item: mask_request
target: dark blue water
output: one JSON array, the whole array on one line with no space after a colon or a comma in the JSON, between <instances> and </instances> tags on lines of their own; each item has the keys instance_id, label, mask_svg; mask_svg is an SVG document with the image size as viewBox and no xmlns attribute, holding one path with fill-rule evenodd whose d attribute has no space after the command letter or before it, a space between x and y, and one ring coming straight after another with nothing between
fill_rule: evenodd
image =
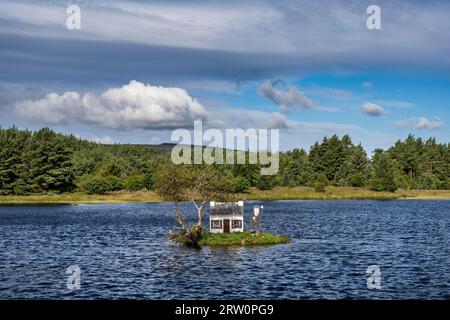
<instances>
[{"instance_id":1,"label":"dark blue water","mask_svg":"<svg viewBox=\"0 0 450 320\"><path fill-rule=\"evenodd\" d=\"M450 200L424 201L401 200L397 201L284 201L264 203L263 227L269 231L286 234L292 238L291 244L253 248L213 248L191 249L173 243L166 239L168 230L175 227L171 204L115 204L62 206L0 207L0 298L51 299L113 299L120 298L143 299L235 299L338 299L342 298L363 299L450 299L450 268L449 247L450 225ZM67 289L66 267L77 264L81 269L81 289L73 291ZM366 270L369 265L379 265L381 272L381 289L368 290ZM183 210L194 220L191 204L185 203ZM253 203L246 203L247 214Z\"/></svg>"}]
</instances>

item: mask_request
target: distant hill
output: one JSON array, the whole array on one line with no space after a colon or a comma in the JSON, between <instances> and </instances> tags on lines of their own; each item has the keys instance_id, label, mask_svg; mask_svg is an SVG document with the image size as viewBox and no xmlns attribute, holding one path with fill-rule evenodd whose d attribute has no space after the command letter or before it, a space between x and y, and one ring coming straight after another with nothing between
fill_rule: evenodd
<instances>
[{"instance_id":1,"label":"distant hill","mask_svg":"<svg viewBox=\"0 0 450 320\"><path fill-rule=\"evenodd\" d=\"M162 153L171 152L172 148L177 144L173 143L163 143L161 144L102 144L103 146L108 147L113 147L117 145L128 145L140 147L145 148L150 148L154 150L159 153Z\"/></svg>"},{"instance_id":2,"label":"distant hill","mask_svg":"<svg viewBox=\"0 0 450 320\"><path fill-rule=\"evenodd\" d=\"M157 152L158 153L167 153L172 151L173 147L177 145L176 143L163 143L159 144L130 144L130 145L147 148L151 148ZM115 145L107 144L109 145L104 145L107 146L113 146ZM191 148L193 148L197 146L191 145ZM204 146L203 146L203 148L209 148ZM226 150L228 149L224 149L222 150Z\"/></svg>"},{"instance_id":3,"label":"distant hill","mask_svg":"<svg viewBox=\"0 0 450 320\"><path fill-rule=\"evenodd\" d=\"M177 144L174 143L163 143L159 144L138 144L137 146L145 147L149 147L153 149L157 152L162 153L171 152L172 148Z\"/></svg>"}]
</instances>

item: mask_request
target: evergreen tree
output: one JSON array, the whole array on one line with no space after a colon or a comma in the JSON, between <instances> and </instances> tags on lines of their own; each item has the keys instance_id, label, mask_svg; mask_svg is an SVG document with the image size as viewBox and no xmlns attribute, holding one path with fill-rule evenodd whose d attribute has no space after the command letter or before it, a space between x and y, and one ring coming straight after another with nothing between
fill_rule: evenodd
<instances>
[{"instance_id":1,"label":"evergreen tree","mask_svg":"<svg viewBox=\"0 0 450 320\"><path fill-rule=\"evenodd\" d=\"M367 155L363 148L361 144L358 145L358 146L353 149L350 160L350 165L351 169L350 173L353 174L359 173L363 175L367 175L367 170L368 162Z\"/></svg>"},{"instance_id":2,"label":"evergreen tree","mask_svg":"<svg viewBox=\"0 0 450 320\"><path fill-rule=\"evenodd\" d=\"M23 178L24 174L24 169L22 161L22 154L26 141L30 138L31 134L29 131L19 131L14 125L12 128L5 130L0 129L0 194L25 194L27 191L27 185Z\"/></svg>"},{"instance_id":3,"label":"evergreen tree","mask_svg":"<svg viewBox=\"0 0 450 320\"><path fill-rule=\"evenodd\" d=\"M422 158L423 148L423 144L421 139L415 139L413 135L409 134L404 142L398 140L395 145L389 150L389 154L392 159L398 160L398 165L399 163L401 169L413 180L418 176L420 165Z\"/></svg>"},{"instance_id":4,"label":"evergreen tree","mask_svg":"<svg viewBox=\"0 0 450 320\"><path fill-rule=\"evenodd\" d=\"M304 150L295 149L288 153L289 159L287 164L283 170L282 175L282 184L285 186L303 186L308 184L312 179L312 167L308 159Z\"/></svg>"},{"instance_id":5,"label":"evergreen tree","mask_svg":"<svg viewBox=\"0 0 450 320\"><path fill-rule=\"evenodd\" d=\"M324 165L324 172L328 180L330 181L334 180L336 174L345 159L345 156L343 146L337 135L334 135L322 146L323 150L323 154L322 161Z\"/></svg>"},{"instance_id":6,"label":"evergreen tree","mask_svg":"<svg viewBox=\"0 0 450 320\"><path fill-rule=\"evenodd\" d=\"M26 144L24 151L23 158L25 169L25 180L34 192L54 191L58 192L69 191L74 187L74 174L71 159L72 150L65 140L63 136L57 134L46 127L33 134Z\"/></svg>"},{"instance_id":7,"label":"evergreen tree","mask_svg":"<svg viewBox=\"0 0 450 320\"><path fill-rule=\"evenodd\" d=\"M376 149L374 152L374 155L372 163L372 175L370 183L371 189L377 191L385 191L394 192L397 188L394 177L394 169L393 162L387 153L380 149Z\"/></svg>"}]
</instances>

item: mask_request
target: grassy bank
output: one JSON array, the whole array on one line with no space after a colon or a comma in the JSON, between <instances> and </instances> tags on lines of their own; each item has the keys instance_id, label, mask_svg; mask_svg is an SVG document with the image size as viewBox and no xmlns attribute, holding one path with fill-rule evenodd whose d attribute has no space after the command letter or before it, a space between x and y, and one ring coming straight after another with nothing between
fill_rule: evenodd
<instances>
[{"instance_id":1,"label":"grassy bank","mask_svg":"<svg viewBox=\"0 0 450 320\"><path fill-rule=\"evenodd\" d=\"M245 200L269 201L272 200L334 200L359 199L450 199L450 190L399 190L395 193L383 192L377 192L362 188L331 187L327 187L324 193L315 192L313 188L303 187L288 188L286 187L278 187L271 190L264 191L252 188L248 193L237 194L237 198ZM0 205L13 204L66 204L89 203L115 203L138 202L157 202L161 200L155 192L139 191L132 192L122 191L120 192L113 192L102 195L95 195L78 192L72 193L66 193L58 195L40 195L18 196L0 196Z\"/></svg>"},{"instance_id":2,"label":"grassy bank","mask_svg":"<svg viewBox=\"0 0 450 320\"><path fill-rule=\"evenodd\" d=\"M296 187L292 188L282 187L278 187L271 190L261 191L263 190L251 189L247 194L242 194L241 198L245 200L330 200L361 199L398 199L403 198L414 199L442 199L446 198L450 199L450 190L399 190L395 193L387 192L378 192L363 188L341 187L327 187L325 192L323 193L316 192L313 188L303 187Z\"/></svg>"},{"instance_id":3,"label":"grassy bank","mask_svg":"<svg viewBox=\"0 0 450 320\"><path fill-rule=\"evenodd\" d=\"M246 246L269 245L289 243L289 239L282 235L275 235L270 233L264 232L257 234L253 233L249 231L238 233L232 233L224 234L220 233L216 234L207 232L200 240L198 244L201 246Z\"/></svg>"},{"instance_id":4,"label":"grassy bank","mask_svg":"<svg viewBox=\"0 0 450 320\"><path fill-rule=\"evenodd\" d=\"M362 188L334 187L327 187L324 193L316 192L313 188L303 187L296 187L292 188L284 187L277 187L271 190L265 190L251 189L247 194L242 194L242 198L245 200L300 200L298 199L307 200L333 200L356 199L396 199L402 197L400 194L387 192L377 192Z\"/></svg>"},{"instance_id":5,"label":"grassy bank","mask_svg":"<svg viewBox=\"0 0 450 320\"><path fill-rule=\"evenodd\" d=\"M400 190L396 192L402 197L400 198L409 199L425 199L423 200L430 199L450 199L450 190Z\"/></svg>"},{"instance_id":6,"label":"grassy bank","mask_svg":"<svg viewBox=\"0 0 450 320\"><path fill-rule=\"evenodd\" d=\"M99 195L82 193L83 192L65 193L57 195L39 195L17 196L0 196L0 205L3 204L67 204L90 203L115 203L138 202L159 202L160 200L156 193L144 191L137 191L133 192L113 192L106 194Z\"/></svg>"}]
</instances>

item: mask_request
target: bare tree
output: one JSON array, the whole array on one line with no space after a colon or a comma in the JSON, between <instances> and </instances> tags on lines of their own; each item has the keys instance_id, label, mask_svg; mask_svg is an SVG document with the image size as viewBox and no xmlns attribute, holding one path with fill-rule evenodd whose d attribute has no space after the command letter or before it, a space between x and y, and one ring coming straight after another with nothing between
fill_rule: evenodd
<instances>
[{"instance_id":1,"label":"bare tree","mask_svg":"<svg viewBox=\"0 0 450 320\"><path fill-rule=\"evenodd\" d=\"M175 204L175 220L180 225L181 229L185 229L185 222L180 210L180 202L187 199L187 193L190 183L190 177L188 168L184 165L176 165L171 162L169 162L162 165L158 166L155 176L154 188L160 197L166 201L173 201Z\"/></svg>"},{"instance_id":2,"label":"bare tree","mask_svg":"<svg viewBox=\"0 0 450 320\"><path fill-rule=\"evenodd\" d=\"M232 192L232 186L231 179L224 178L223 174L212 166L198 166L193 172L191 190L191 200L197 210L198 219L197 224L200 228L202 226L204 207L207 202L212 200L217 201L228 201L233 197Z\"/></svg>"}]
</instances>

